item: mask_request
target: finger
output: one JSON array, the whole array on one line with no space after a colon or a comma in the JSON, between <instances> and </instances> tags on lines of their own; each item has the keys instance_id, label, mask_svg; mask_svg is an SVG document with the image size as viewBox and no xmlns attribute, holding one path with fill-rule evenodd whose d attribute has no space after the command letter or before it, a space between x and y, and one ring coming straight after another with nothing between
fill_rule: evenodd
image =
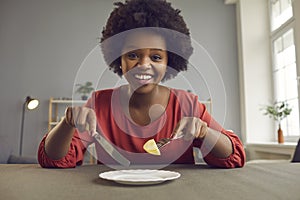
<instances>
[{"instance_id":1,"label":"finger","mask_svg":"<svg viewBox=\"0 0 300 200\"><path fill-rule=\"evenodd\" d=\"M87 122L89 126L89 130L92 135L96 132L96 116L93 110L90 109L88 114L87 117Z\"/></svg>"},{"instance_id":2,"label":"finger","mask_svg":"<svg viewBox=\"0 0 300 200\"><path fill-rule=\"evenodd\" d=\"M184 140L188 141L194 139L195 135L189 131L186 131L182 134L184 134Z\"/></svg>"},{"instance_id":3,"label":"finger","mask_svg":"<svg viewBox=\"0 0 300 200\"><path fill-rule=\"evenodd\" d=\"M65 121L69 126L74 127L75 127L74 119L73 118L73 114L72 107L67 107L65 111Z\"/></svg>"},{"instance_id":4,"label":"finger","mask_svg":"<svg viewBox=\"0 0 300 200\"><path fill-rule=\"evenodd\" d=\"M185 127L184 130L184 139L187 141L192 140L195 136L196 132L195 129L195 125L196 121L195 118L186 118L187 122Z\"/></svg>"},{"instance_id":5,"label":"finger","mask_svg":"<svg viewBox=\"0 0 300 200\"><path fill-rule=\"evenodd\" d=\"M201 125L201 120L200 119L196 121L198 122L195 123L195 133L196 131L195 137L198 138L200 137Z\"/></svg>"},{"instance_id":6,"label":"finger","mask_svg":"<svg viewBox=\"0 0 300 200\"><path fill-rule=\"evenodd\" d=\"M85 125L86 114L84 112L83 108L79 107L76 107L73 114L75 117L74 116L75 120L75 122L76 128L77 126L81 126Z\"/></svg>"},{"instance_id":7,"label":"finger","mask_svg":"<svg viewBox=\"0 0 300 200\"><path fill-rule=\"evenodd\" d=\"M72 117L73 122L76 127L77 123L78 112L76 107L72 107L71 111Z\"/></svg>"},{"instance_id":8,"label":"finger","mask_svg":"<svg viewBox=\"0 0 300 200\"><path fill-rule=\"evenodd\" d=\"M80 107L76 107L76 109L74 109L74 115L76 115L75 122L76 128L80 131L78 132L83 132L89 130L89 129L87 121L87 117L89 109L88 108Z\"/></svg>"},{"instance_id":9,"label":"finger","mask_svg":"<svg viewBox=\"0 0 300 200\"><path fill-rule=\"evenodd\" d=\"M207 122L206 124L205 122L201 124L201 127L198 138L204 138L206 135L208 131Z\"/></svg>"},{"instance_id":10,"label":"finger","mask_svg":"<svg viewBox=\"0 0 300 200\"><path fill-rule=\"evenodd\" d=\"M173 131L172 136L173 134L173 138L175 138L180 137L183 133L183 131L185 127L186 122L185 122L184 118L180 120Z\"/></svg>"}]
</instances>

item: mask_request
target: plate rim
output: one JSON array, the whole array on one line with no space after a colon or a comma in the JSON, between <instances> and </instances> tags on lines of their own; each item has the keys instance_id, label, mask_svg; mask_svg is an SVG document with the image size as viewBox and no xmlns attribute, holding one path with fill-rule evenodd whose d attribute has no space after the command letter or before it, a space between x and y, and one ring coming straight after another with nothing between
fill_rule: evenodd
<instances>
[{"instance_id":1,"label":"plate rim","mask_svg":"<svg viewBox=\"0 0 300 200\"><path fill-rule=\"evenodd\" d=\"M133 185L142 184L154 184L177 179L181 177L181 175L179 172L166 170L150 169L130 169L126 170L113 170L100 173L99 172L99 177L103 179L112 181L123 184L135 184ZM118 178L110 177L106 175L109 175L122 172L132 172L142 171L159 172L169 173L173 175L174 176L166 177L161 177L154 179L148 180L150 179L138 180L134 180Z\"/></svg>"}]
</instances>

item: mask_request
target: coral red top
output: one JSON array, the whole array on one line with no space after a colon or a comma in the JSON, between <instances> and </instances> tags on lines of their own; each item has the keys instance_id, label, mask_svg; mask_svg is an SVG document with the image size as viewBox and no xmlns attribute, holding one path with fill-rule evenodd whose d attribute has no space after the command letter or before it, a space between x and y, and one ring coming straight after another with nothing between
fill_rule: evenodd
<instances>
[{"instance_id":1,"label":"coral red top","mask_svg":"<svg viewBox=\"0 0 300 200\"><path fill-rule=\"evenodd\" d=\"M140 126L129 119L120 102L120 88L96 91L88 101L86 106L94 109L97 117L97 131L103 135L120 153L130 160L131 164L169 164L173 163L180 164L193 164L194 160L193 147L197 147L201 150L204 161L209 165L217 167L227 168L242 167L245 162L245 152L242 144L237 135L230 131L227 131L214 120L208 112L204 104L200 103L197 96L182 90L171 89L168 105L163 115L146 126ZM150 139L157 141L161 138L169 137L179 120L184 117L197 117L206 122L210 128L217 130L229 137L233 145L233 152L228 158L217 158L209 151L214 147L210 144L206 144L206 140L195 139L191 141L187 141L183 139L174 140L164 147L161 148L161 156L152 155L147 153L143 150L143 144ZM38 152L38 161L42 167L54 167L67 168L82 164L85 152L88 146L95 142L96 154L99 163L108 164L117 164L98 143L86 132L80 133L76 130L72 139L69 150L66 156L58 160L53 160L46 155L44 148L46 135L41 141Z\"/></svg>"}]
</instances>

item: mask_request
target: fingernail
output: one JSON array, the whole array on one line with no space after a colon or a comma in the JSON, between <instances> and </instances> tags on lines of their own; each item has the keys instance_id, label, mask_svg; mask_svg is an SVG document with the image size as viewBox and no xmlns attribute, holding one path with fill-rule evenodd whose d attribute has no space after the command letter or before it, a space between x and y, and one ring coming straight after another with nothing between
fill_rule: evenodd
<instances>
[{"instance_id":1,"label":"fingernail","mask_svg":"<svg viewBox=\"0 0 300 200\"><path fill-rule=\"evenodd\" d=\"M93 131L90 132L92 136L93 137L97 135L97 132Z\"/></svg>"}]
</instances>

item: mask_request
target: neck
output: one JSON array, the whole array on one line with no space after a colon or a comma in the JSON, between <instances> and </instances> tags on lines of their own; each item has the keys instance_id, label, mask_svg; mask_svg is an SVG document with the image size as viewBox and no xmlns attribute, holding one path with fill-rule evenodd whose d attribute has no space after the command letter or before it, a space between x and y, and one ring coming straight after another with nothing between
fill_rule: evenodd
<instances>
[{"instance_id":1,"label":"neck","mask_svg":"<svg viewBox=\"0 0 300 200\"><path fill-rule=\"evenodd\" d=\"M125 105L125 104L130 107L133 108L148 108L152 106L154 104L166 105L168 101L169 97L169 89L163 86L157 85L151 92L147 93L139 93L135 92L128 86L122 86L121 89L121 94L122 104Z\"/></svg>"},{"instance_id":2,"label":"neck","mask_svg":"<svg viewBox=\"0 0 300 200\"><path fill-rule=\"evenodd\" d=\"M160 92L160 86L156 86L151 92L147 93L141 93L133 92L130 98L129 103L130 107L137 108L148 108L153 105L153 104L158 103L159 96Z\"/></svg>"},{"instance_id":3,"label":"neck","mask_svg":"<svg viewBox=\"0 0 300 200\"><path fill-rule=\"evenodd\" d=\"M168 88L162 86L156 85L151 92L145 93L139 93L135 92L131 93L129 87L123 86L121 89L121 99L122 99L121 103L124 111L126 115L136 123L140 125L146 125L157 119L164 113L168 103L169 99L170 92Z\"/></svg>"}]
</instances>

